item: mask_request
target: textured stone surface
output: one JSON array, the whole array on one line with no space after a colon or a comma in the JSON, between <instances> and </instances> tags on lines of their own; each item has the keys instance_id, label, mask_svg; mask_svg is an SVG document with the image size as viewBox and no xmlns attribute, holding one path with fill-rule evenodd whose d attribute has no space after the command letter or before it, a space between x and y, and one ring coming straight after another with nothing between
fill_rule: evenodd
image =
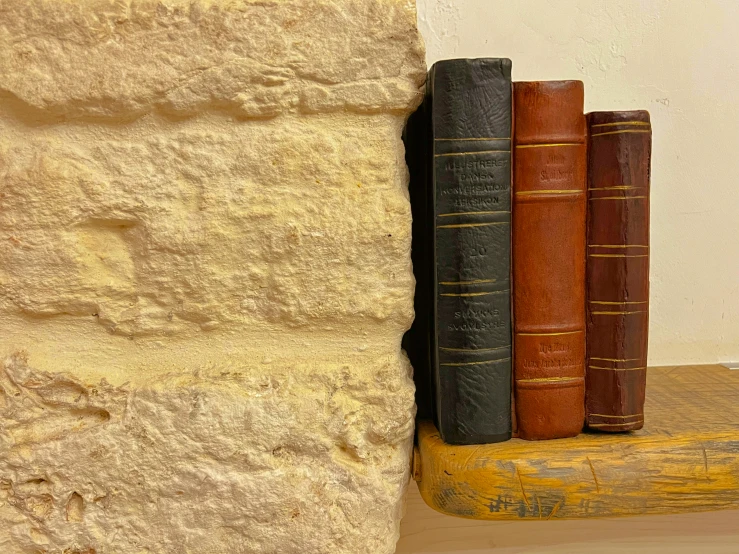
<instances>
[{"instance_id":1,"label":"textured stone surface","mask_svg":"<svg viewBox=\"0 0 739 554\"><path fill-rule=\"evenodd\" d=\"M411 321L413 280L410 264L410 212L400 132L406 115L417 105L425 70L413 3L406 0L142 0L1 0L0 5L0 423L0 551L4 553L128 554L157 553L392 553L408 476L414 410L411 371L399 343Z\"/></svg>"}]
</instances>

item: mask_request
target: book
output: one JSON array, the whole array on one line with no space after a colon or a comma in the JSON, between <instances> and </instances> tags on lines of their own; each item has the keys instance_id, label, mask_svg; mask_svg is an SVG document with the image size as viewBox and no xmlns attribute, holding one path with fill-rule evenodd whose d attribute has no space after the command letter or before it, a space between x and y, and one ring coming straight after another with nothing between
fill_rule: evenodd
<instances>
[{"instance_id":1,"label":"book","mask_svg":"<svg viewBox=\"0 0 739 554\"><path fill-rule=\"evenodd\" d=\"M623 111L619 112L595 112L588 114L588 201L587 224L587 319L586 415L588 428L601 431L618 432L642 429L644 422L649 303L649 204L651 141L651 129L649 113L645 111Z\"/></svg>"},{"instance_id":2,"label":"book","mask_svg":"<svg viewBox=\"0 0 739 554\"><path fill-rule=\"evenodd\" d=\"M429 167L426 223L429 231L426 235L429 274L429 357L433 378L435 420L442 439L449 444L477 444L504 441L511 437L511 326L510 289L511 194L511 145L512 107L511 62L507 59L457 59L438 62L429 71L425 104L429 128Z\"/></svg>"},{"instance_id":3,"label":"book","mask_svg":"<svg viewBox=\"0 0 739 554\"><path fill-rule=\"evenodd\" d=\"M581 81L514 82L514 110L513 259L514 349L515 398L518 437L531 440L562 438L578 435L584 424L585 304L586 147L586 121L583 113L584 89Z\"/></svg>"},{"instance_id":4,"label":"book","mask_svg":"<svg viewBox=\"0 0 739 554\"><path fill-rule=\"evenodd\" d=\"M423 102L409 118L403 130L403 140L406 151L405 156L410 175L409 190L412 218L412 243L411 258L416 282L414 300L415 317L412 326L404 335L402 345L408 356L412 366L417 410L416 419L433 419L434 415L430 336L432 268L429 261L430 237L433 228L428 217L429 187L429 154L431 150L429 125L428 102Z\"/></svg>"}]
</instances>

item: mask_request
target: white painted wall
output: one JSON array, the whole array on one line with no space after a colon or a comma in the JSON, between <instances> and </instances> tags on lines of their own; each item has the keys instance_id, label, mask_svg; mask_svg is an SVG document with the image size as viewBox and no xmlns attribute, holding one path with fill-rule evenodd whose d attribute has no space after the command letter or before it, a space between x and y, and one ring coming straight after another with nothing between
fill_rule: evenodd
<instances>
[{"instance_id":1,"label":"white painted wall","mask_svg":"<svg viewBox=\"0 0 739 554\"><path fill-rule=\"evenodd\" d=\"M586 110L646 109L651 112L653 127L651 262L650 365L739 361L739 67L739 0L418 0L419 24L426 41L428 64L442 58L499 56L513 59L513 80L580 79L586 86Z\"/></svg>"}]
</instances>

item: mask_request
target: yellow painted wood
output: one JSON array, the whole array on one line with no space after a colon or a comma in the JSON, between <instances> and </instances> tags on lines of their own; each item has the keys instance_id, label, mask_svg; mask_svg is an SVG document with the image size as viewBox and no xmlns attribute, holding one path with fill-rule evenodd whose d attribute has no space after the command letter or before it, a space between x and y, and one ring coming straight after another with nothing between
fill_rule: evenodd
<instances>
[{"instance_id":1,"label":"yellow painted wood","mask_svg":"<svg viewBox=\"0 0 739 554\"><path fill-rule=\"evenodd\" d=\"M538 521L493 521L473 520L446 516L429 508L421 498L416 486L412 484L409 488L406 503L406 512L401 522L400 537L395 554L719 554L737 554L739 550L739 510L705 513L677 514L622 518L603 518Z\"/></svg>"},{"instance_id":2,"label":"yellow painted wood","mask_svg":"<svg viewBox=\"0 0 739 554\"><path fill-rule=\"evenodd\" d=\"M416 472L420 492L427 504L442 513L476 519L539 519L582 518L679 513L731 509L739 509L739 372L720 366L649 367L644 429L626 434L583 434L575 438L533 442L516 439L498 444L474 446L454 446L443 444L432 422L422 422L419 426Z\"/></svg>"}]
</instances>

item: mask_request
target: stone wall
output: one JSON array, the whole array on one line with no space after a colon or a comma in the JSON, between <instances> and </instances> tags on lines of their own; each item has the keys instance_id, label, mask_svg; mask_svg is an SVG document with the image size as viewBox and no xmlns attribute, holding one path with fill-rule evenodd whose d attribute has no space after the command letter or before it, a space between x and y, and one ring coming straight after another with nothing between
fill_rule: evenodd
<instances>
[{"instance_id":1,"label":"stone wall","mask_svg":"<svg viewBox=\"0 0 739 554\"><path fill-rule=\"evenodd\" d=\"M409 203L401 131L406 116L419 102L426 69L412 0L3 0L0 4L0 384L0 551L9 554L277 553L390 554L394 549L408 476L414 411L411 369L399 344L413 317Z\"/></svg>"}]
</instances>

